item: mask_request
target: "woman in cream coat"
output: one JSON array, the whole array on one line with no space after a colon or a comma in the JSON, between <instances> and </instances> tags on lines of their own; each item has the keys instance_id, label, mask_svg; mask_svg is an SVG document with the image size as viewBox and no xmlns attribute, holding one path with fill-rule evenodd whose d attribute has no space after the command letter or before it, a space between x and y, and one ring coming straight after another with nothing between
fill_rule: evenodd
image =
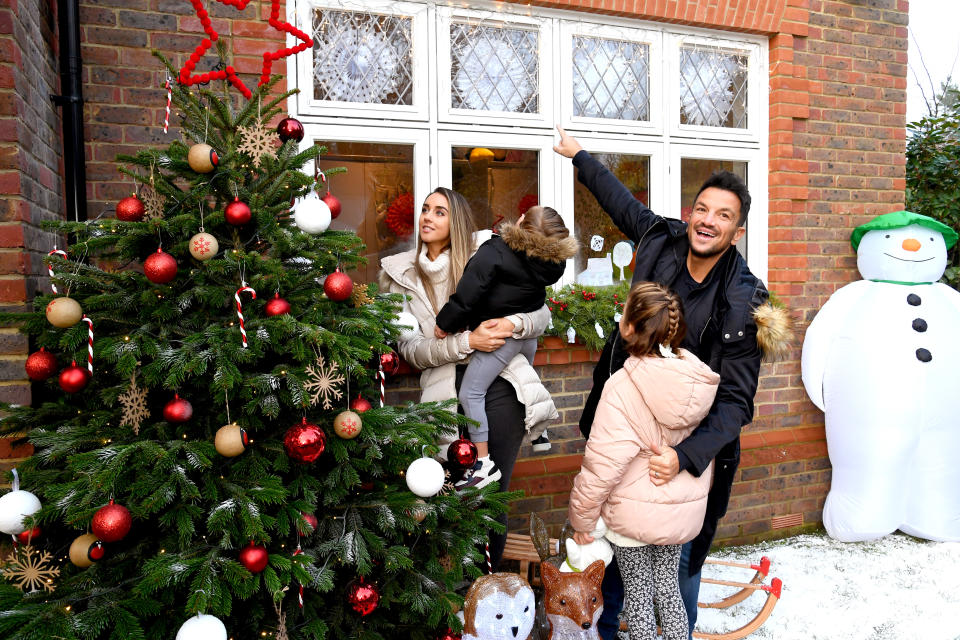
<instances>
[{"instance_id":1,"label":"woman in cream coat","mask_svg":"<svg viewBox=\"0 0 960 640\"><path fill-rule=\"evenodd\" d=\"M537 312L490 320L471 331L466 331L438 339L434 337L435 316L455 290L467 261L476 250L470 206L458 192L441 187L433 191L424 202L419 221L419 233L416 249L384 258L381 263L380 284L381 290L408 295L407 309L417 318L419 326L401 337L398 350L408 363L421 371L422 402L455 399L466 361L474 350L493 351L503 344L506 337L531 338L542 334L551 318L546 306ZM486 409L490 430L490 456L501 472L500 487L508 490L514 465L523 440L537 437L551 420L559 417L553 402L533 368L522 355L517 355L487 391ZM505 535L491 533L490 542L491 563L496 571L505 543ZM445 455L445 445L441 445L441 453Z\"/></svg>"}]
</instances>

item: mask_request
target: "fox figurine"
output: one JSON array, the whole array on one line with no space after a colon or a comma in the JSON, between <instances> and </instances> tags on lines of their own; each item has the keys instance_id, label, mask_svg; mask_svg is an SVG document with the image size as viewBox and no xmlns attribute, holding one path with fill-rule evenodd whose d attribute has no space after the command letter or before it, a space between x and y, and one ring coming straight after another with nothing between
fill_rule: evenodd
<instances>
[{"instance_id":1,"label":"fox figurine","mask_svg":"<svg viewBox=\"0 0 960 640\"><path fill-rule=\"evenodd\" d=\"M601 588L605 566L603 560L595 560L584 572L568 573L562 572L552 564L543 561L541 568L544 590L544 609L551 628L546 640L599 640L596 626L603 609L603 602Z\"/></svg>"}]
</instances>

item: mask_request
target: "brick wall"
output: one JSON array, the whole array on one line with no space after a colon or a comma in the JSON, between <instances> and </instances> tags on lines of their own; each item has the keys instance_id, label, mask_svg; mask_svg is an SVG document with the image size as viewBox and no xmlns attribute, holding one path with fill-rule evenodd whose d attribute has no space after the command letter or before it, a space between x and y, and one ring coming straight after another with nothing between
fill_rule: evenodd
<instances>
[{"instance_id":1,"label":"brick wall","mask_svg":"<svg viewBox=\"0 0 960 640\"><path fill-rule=\"evenodd\" d=\"M769 287L789 305L802 330L834 290L858 277L847 237L851 228L875 215L903 207L907 0L746 0L708 3L671 0L592 0L591 11L665 22L761 34L769 37L770 132L769 137ZM204 36L187 0L88 0L81 3L90 216L111 215L115 201L130 191L132 184L119 178L114 157L174 139L176 130L164 137L159 126L164 104L162 86L166 75L149 51L155 47L179 64ZM799 345L786 362L763 366L755 421L742 432L743 458L729 513L718 532L724 542L745 542L817 526L830 477L822 416L806 399L800 382ZM548 343L538 355L538 369L563 415L551 432L554 448L547 456L523 455L514 474L516 488L523 488L528 496L514 505L511 528L524 530L528 511L537 510L556 528L563 518L566 497L583 448L576 426L596 354ZM9 43L15 20L29 22L38 33L29 40L45 52L40 58L51 68L48 9L31 10L21 1L19 10L0 10L0 149L0 191L30 202L0 219L0 251L4 265L30 246L20 236L33 237L40 197L25 197L13 177L20 162L10 156L13 111L15 63ZM256 83L261 52L280 39L266 23L267 8L253 2L244 12L213 2L207 4L217 30L229 39L235 65L249 86ZM0 300L22 301L33 286L22 274L42 274L35 253L17 273L0 274ZM399 376L388 389L389 402L418 398L415 376ZM535 5L566 9L582 9L579 0L536 0ZM0 339L0 354L25 351L12 336ZM19 363L0 374L22 379ZM59 150L58 128L54 125L49 148ZM55 86L54 76L44 71L29 78L47 78ZM31 173L34 185L51 180ZM0 383L23 390L22 381ZM209 56L197 68L207 70L212 62Z\"/></svg>"}]
</instances>

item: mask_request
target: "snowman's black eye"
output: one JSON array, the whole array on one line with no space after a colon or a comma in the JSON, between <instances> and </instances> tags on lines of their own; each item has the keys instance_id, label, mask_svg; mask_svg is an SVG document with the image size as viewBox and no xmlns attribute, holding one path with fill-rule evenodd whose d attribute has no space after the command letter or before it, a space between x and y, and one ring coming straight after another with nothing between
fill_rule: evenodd
<instances>
[{"instance_id":1,"label":"snowman's black eye","mask_svg":"<svg viewBox=\"0 0 960 640\"><path fill-rule=\"evenodd\" d=\"M496 615L496 619L498 619L498 620L503 618L503 614L499 613Z\"/></svg>"},{"instance_id":2,"label":"snowman's black eye","mask_svg":"<svg viewBox=\"0 0 960 640\"><path fill-rule=\"evenodd\" d=\"M932 236L930 239L931 243L932 241L933 243L934 239Z\"/></svg>"}]
</instances>

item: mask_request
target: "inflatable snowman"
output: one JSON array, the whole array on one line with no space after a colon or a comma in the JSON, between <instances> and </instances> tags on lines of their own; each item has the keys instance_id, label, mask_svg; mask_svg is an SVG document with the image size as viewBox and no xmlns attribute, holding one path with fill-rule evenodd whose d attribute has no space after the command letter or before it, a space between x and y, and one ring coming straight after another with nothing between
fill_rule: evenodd
<instances>
[{"instance_id":1,"label":"inflatable snowman","mask_svg":"<svg viewBox=\"0 0 960 640\"><path fill-rule=\"evenodd\" d=\"M823 522L830 536L844 542L876 539L897 530L931 540L960 541L960 415L956 403L960 373L960 292L938 282L946 268L947 250L957 242L958 234L946 225L923 215L903 211L880 216L854 230L851 239L862 280L846 285L833 294L808 327L802 353L802 379L808 396L825 414L826 433L833 480L823 511Z\"/></svg>"}]
</instances>

